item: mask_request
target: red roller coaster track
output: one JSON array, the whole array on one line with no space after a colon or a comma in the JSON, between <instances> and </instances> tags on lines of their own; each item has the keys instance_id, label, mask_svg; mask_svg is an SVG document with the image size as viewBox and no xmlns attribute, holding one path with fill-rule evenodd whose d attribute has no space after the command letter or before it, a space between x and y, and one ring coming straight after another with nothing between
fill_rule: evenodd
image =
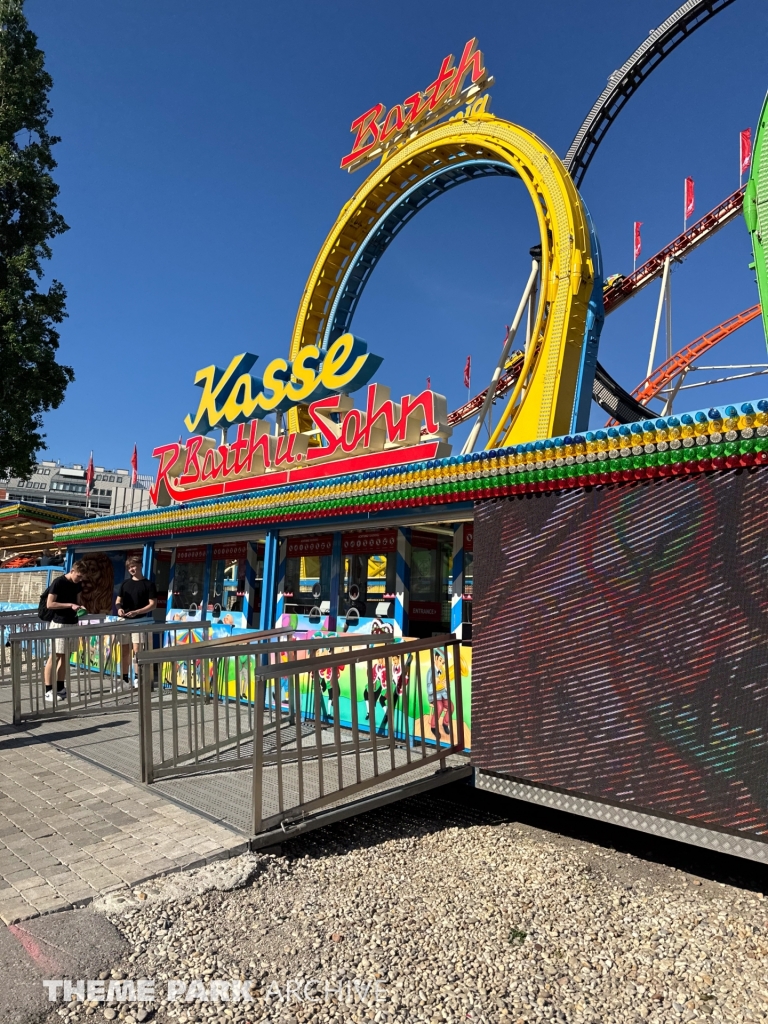
<instances>
[{"instance_id":1,"label":"red roller coaster track","mask_svg":"<svg viewBox=\"0 0 768 1024\"><path fill-rule=\"evenodd\" d=\"M682 348L662 364L632 392L633 397L643 404L655 397L684 370L714 346L747 323L759 316L761 311L761 304L756 304L712 329Z\"/></svg>"},{"instance_id":2,"label":"red roller coaster track","mask_svg":"<svg viewBox=\"0 0 768 1024\"><path fill-rule=\"evenodd\" d=\"M613 311L643 288L662 275L665 260L680 262L696 248L736 217L742 210L744 191L743 187L731 195L652 257L632 274L622 279L604 292L604 306L606 314Z\"/></svg>"},{"instance_id":3,"label":"red roller coaster track","mask_svg":"<svg viewBox=\"0 0 768 1024\"><path fill-rule=\"evenodd\" d=\"M744 188L740 188L694 224L685 232L675 238L630 275L622 279L604 292L604 306L606 314L610 313L653 281L661 276L666 259L676 262L681 261L739 214L743 204ZM721 325L682 349L671 360L676 359L711 335L718 335L710 345L690 356L689 361L678 366L676 373L680 372L704 351L753 318L741 319L752 311L748 310ZM513 354L511 362L497 382L495 397L500 399L511 390L517 380L522 364L522 352ZM448 417L448 423L454 427L477 414L482 406L487 392L487 388L464 405L451 412ZM640 389L645 388L646 381L633 394L643 405L646 399ZM740 321L724 333L717 333L736 321ZM666 385L662 383L657 391Z\"/></svg>"}]
</instances>

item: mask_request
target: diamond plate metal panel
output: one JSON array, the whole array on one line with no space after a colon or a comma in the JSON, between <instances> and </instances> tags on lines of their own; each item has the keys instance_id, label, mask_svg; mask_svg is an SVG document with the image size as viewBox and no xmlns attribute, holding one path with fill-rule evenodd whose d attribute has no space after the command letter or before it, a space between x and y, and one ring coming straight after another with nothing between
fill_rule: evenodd
<instances>
[{"instance_id":1,"label":"diamond plate metal panel","mask_svg":"<svg viewBox=\"0 0 768 1024\"><path fill-rule=\"evenodd\" d=\"M714 851L768 864L768 844L624 808L610 805L570 794L545 789L476 769L475 774L475 786L480 789L528 802L639 831Z\"/></svg>"}]
</instances>

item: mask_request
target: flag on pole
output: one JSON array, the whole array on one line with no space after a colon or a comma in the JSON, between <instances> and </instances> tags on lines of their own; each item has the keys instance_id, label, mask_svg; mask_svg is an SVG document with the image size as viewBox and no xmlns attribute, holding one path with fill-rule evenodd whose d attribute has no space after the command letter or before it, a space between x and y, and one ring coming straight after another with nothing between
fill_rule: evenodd
<instances>
[{"instance_id":1,"label":"flag on pole","mask_svg":"<svg viewBox=\"0 0 768 1024\"><path fill-rule=\"evenodd\" d=\"M692 177L688 177L685 179L684 202L684 217L685 223L692 216L695 208L694 189L694 181Z\"/></svg>"},{"instance_id":2,"label":"flag on pole","mask_svg":"<svg viewBox=\"0 0 768 1024\"><path fill-rule=\"evenodd\" d=\"M634 222L634 242L633 255L635 261L640 257L642 245L641 240L641 232L640 230L643 222Z\"/></svg>"},{"instance_id":3,"label":"flag on pole","mask_svg":"<svg viewBox=\"0 0 768 1024\"><path fill-rule=\"evenodd\" d=\"M471 355L468 355L464 369L464 386L470 389L471 373Z\"/></svg>"},{"instance_id":4,"label":"flag on pole","mask_svg":"<svg viewBox=\"0 0 768 1024\"><path fill-rule=\"evenodd\" d=\"M135 443L130 463L132 468L131 485L135 487L137 483L138 475L138 460L137 447Z\"/></svg>"},{"instance_id":5,"label":"flag on pole","mask_svg":"<svg viewBox=\"0 0 768 1024\"><path fill-rule=\"evenodd\" d=\"M740 176L744 174L750 166L751 162L752 151L751 128L748 128L740 132Z\"/></svg>"},{"instance_id":6,"label":"flag on pole","mask_svg":"<svg viewBox=\"0 0 768 1024\"><path fill-rule=\"evenodd\" d=\"M86 497L90 496L92 486L94 478L93 454L91 450L89 461L86 472Z\"/></svg>"},{"instance_id":7,"label":"flag on pole","mask_svg":"<svg viewBox=\"0 0 768 1024\"><path fill-rule=\"evenodd\" d=\"M427 375L426 382L427 390L431 390L431 377Z\"/></svg>"}]
</instances>

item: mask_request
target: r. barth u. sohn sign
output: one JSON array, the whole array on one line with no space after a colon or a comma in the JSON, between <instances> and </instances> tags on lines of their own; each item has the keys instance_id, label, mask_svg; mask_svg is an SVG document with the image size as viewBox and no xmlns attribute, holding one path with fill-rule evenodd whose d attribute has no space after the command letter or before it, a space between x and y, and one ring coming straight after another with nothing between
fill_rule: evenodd
<instances>
[{"instance_id":1,"label":"r. barth u. sohn sign","mask_svg":"<svg viewBox=\"0 0 768 1024\"><path fill-rule=\"evenodd\" d=\"M280 358L268 365L261 379L247 373L257 359L247 354L234 357L225 372L212 365L198 372L195 381L204 390L196 412L184 419L188 429L201 431L190 438L156 448L152 454L160 460L151 498L159 505L252 490L281 483L305 481L343 473L404 464L411 461L441 457L450 453L446 398L429 390L392 401L389 388L376 384L368 385L365 409L356 409L348 393L365 385L382 360L368 352L364 342L344 334L323 355L313 346L306 346L292 365ZM272 432L264 417L271 412L284 412L293 405L307 404L312 426L307 433ZM238 426L235 440L217 443L205 434L216 428Z\"/></svg>"}]
</instances>

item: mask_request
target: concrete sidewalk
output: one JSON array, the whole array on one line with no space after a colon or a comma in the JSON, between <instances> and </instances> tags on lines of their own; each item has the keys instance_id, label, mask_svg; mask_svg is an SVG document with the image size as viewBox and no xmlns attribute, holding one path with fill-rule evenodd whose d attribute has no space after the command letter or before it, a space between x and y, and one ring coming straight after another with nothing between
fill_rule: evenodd
<instances>
[{"instance_id":1,"label":"concrete sidewalk","mask_svg":"<svg viewBox=\"0 0 768 1024\"><path fill-rule=\"evenodd\" d=\"M56 745L51 739L5 724L0 725L0 917L7 925L42 914L86 904L100 893L127 885L135 885L151 877L240 854L248 848L243 835L198 814L137 783L129 782Z\"/></svg>"}]
</instances>

